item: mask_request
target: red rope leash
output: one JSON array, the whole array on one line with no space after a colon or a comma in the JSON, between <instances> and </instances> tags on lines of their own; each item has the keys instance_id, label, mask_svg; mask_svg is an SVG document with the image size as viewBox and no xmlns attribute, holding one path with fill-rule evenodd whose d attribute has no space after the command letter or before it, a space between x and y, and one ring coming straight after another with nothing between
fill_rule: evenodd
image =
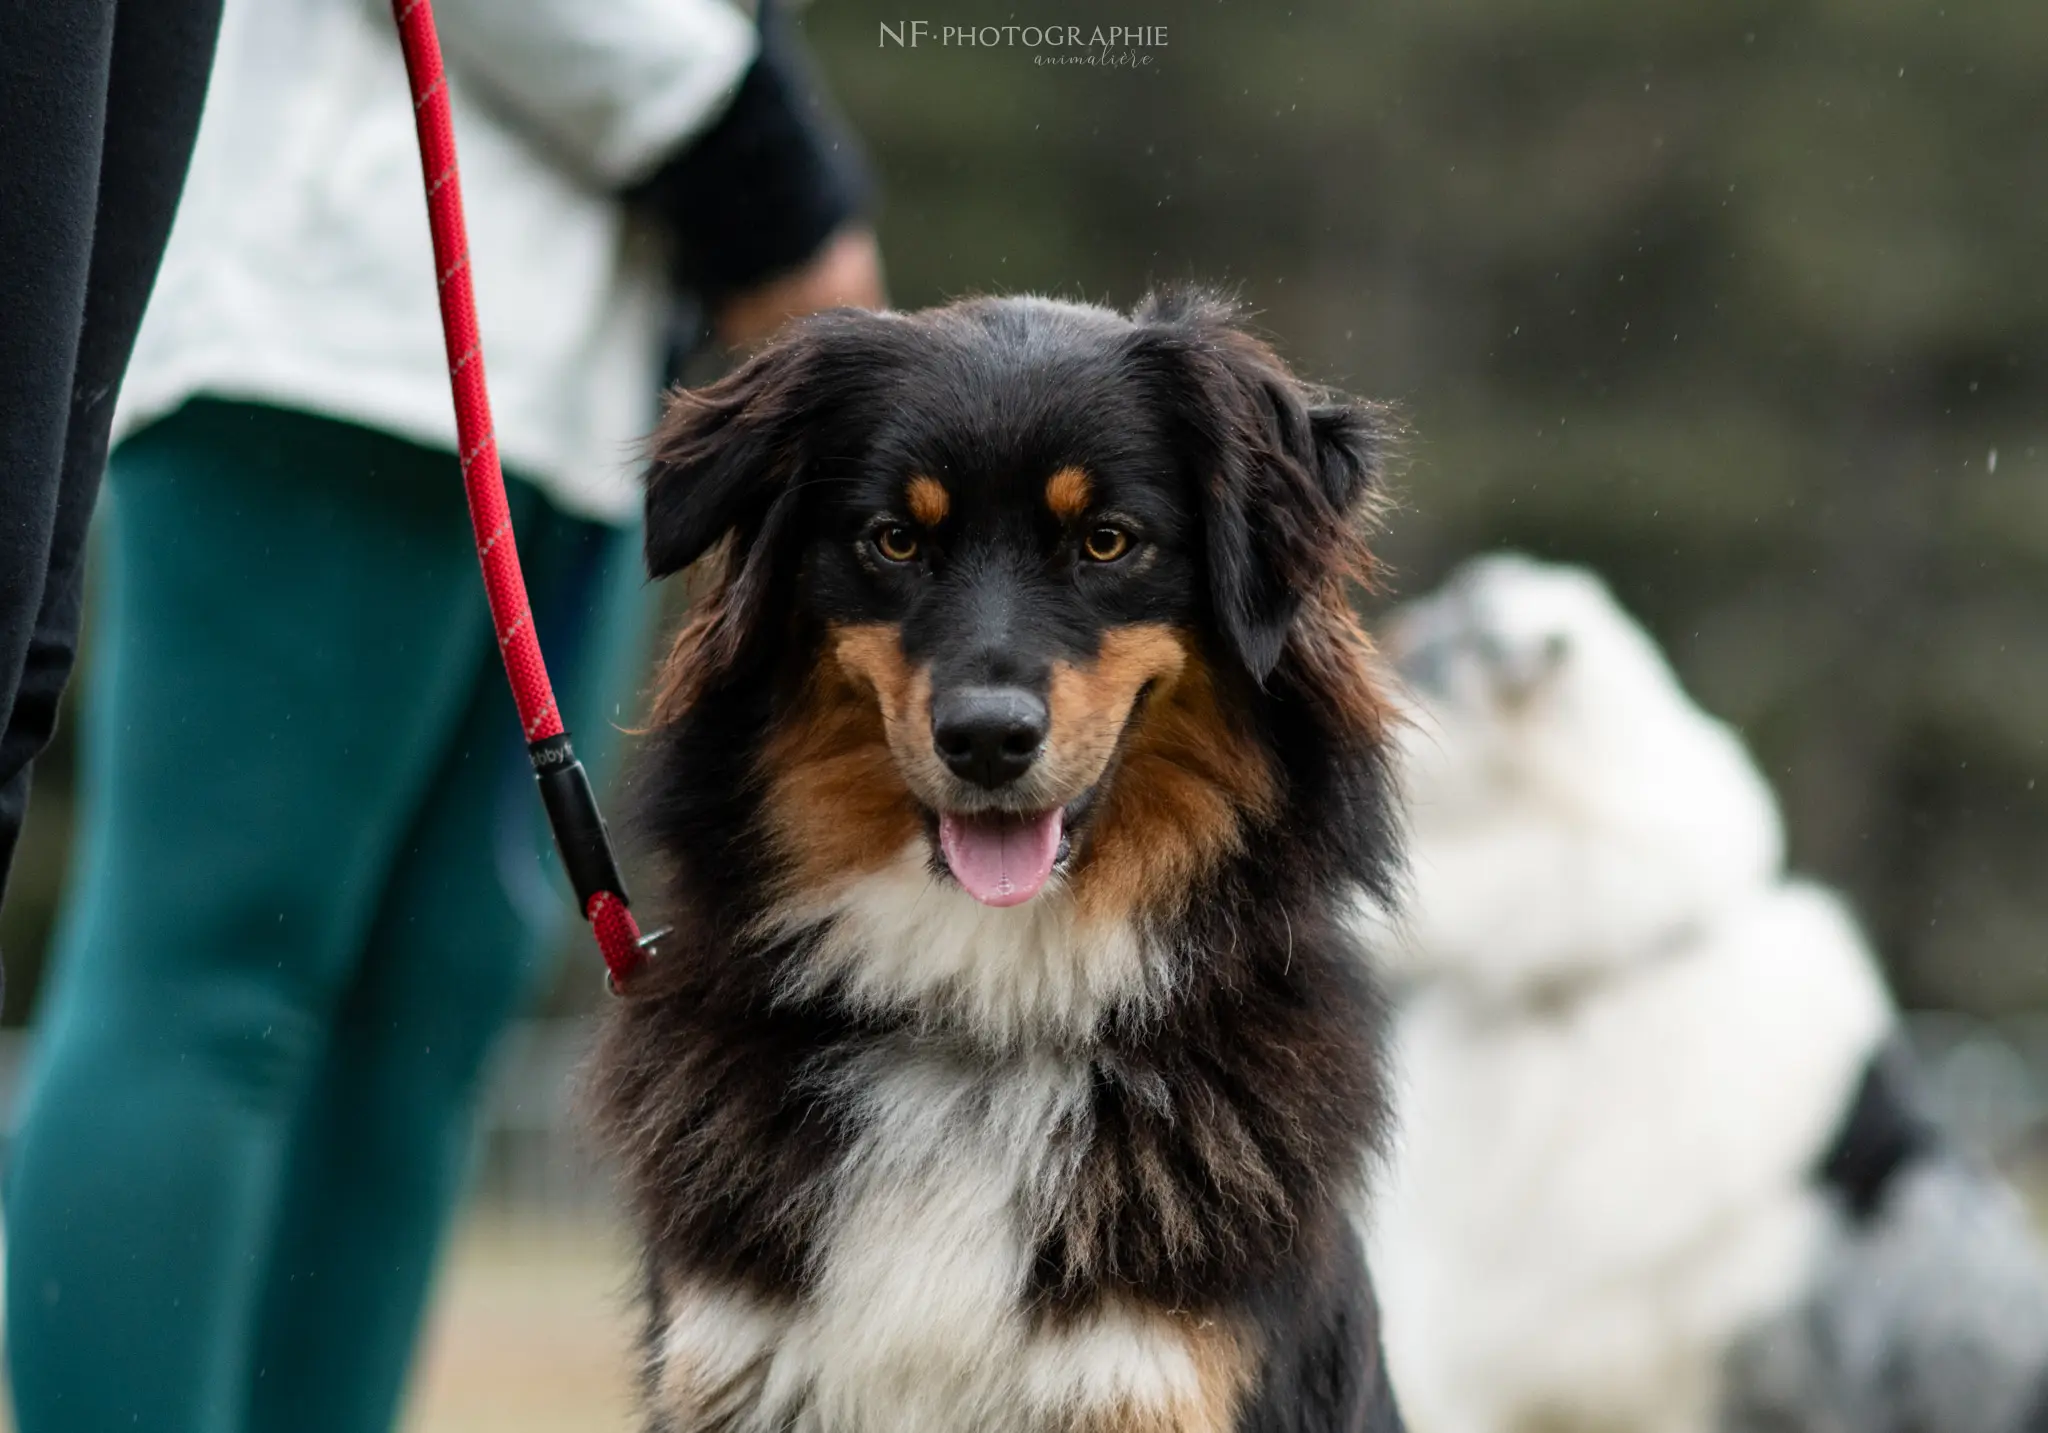
<instances>
[{"instance_id":1,"label":"red rope leash","mask_svg":"<svg viewBox=\"0 0 2048 1433\"><path fill-rule=\"evenodd\" d=\"M587 775L573 753L539 648L517 552L489 405L464 220L448 86L429 0L391 0L411 85L439 289L439 298L458 433L458 456L495 632L556 843L586 919L591 922L615 989L620 988L645 959L645 948L626 896Z\"/></svg>"}]
</instances>

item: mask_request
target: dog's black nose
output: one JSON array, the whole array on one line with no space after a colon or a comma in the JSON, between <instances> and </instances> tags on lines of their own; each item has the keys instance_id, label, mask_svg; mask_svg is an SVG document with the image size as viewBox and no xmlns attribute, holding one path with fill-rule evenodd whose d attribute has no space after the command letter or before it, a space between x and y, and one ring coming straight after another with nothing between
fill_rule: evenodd
<instances>
[{"instance_id":1,"label":"dog's black nose","mask_svg":"<svg viewBox=\"0 0 2048 1433\"><path fill-rule=\"evenodd\" d=\"M1030 692L1017 687L965 687L936 696L933 703L933 736L935 748L948 767L959 777L991 790L1019 779L1034 763L1048 734L1050 721L1046 702Z\"/></svg>"}]
</instances>

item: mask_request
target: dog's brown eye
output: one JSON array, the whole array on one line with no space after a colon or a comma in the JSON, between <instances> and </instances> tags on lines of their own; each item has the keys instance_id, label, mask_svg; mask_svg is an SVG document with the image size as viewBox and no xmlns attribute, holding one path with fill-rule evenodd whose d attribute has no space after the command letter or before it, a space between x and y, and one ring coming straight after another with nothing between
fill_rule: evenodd
<instances>
[{"instance_id":1,"label":"dog's brown eye","mask_svg":"<svg viewBox=\"0 0 2048 1433\"><path fill-rule=\"evenodd\" d=\"M874 543L879 552L888 560L899 563L909 562L917 557L919 548L916 536L906 525L892 524L882 528L875 534Z\"/></svg>"},{"instance_id":2,"label":"dog's brown eye","mask_svg":"<svg viewBox=\"0 0 2048 1433\"><path fill-rule=\"evenodd\" d=\"M1114 561L1124 555L1130 548L1131 540L1128 534L1122 530L1114 527L1102 526L1089 531L1084 541L1084 551L1087 557L1093 561L1104 563Z\"/></svg>"}]
</instances>

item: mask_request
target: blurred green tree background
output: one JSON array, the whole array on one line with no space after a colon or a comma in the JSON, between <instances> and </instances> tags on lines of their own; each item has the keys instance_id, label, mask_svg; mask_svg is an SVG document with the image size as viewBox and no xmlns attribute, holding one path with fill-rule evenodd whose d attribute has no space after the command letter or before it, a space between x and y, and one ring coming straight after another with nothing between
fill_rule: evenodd
<instances>
[{"instance_id":1,"label":"blurred green tree background","mask_svg":"<svg viewBox=\"0 0 2048 1433\"><path fill-rule=\"evenodd\" d=\"M2037 0L1422 0L988 5L964 0L815 0L803 22L841 104L865 137L886 195L881 225L896 299L913 307L976 291L1029 289L1127 305L1152 281L1194 278L1235 286L1291 359L1316 378L1404 404L1416 432L1386 549L1399 591L1422 592L1464 555L1502 545L1595 566L1654 628L1700 701L1741 726L1784 797L1796 867L1848 889L1910 1003L1986 1012L2048 1006L2048 192L2048 6ZM1165 25L1168 39L1132 68L1046 67L1029 48L941 46L943 25ZM52 899L63 823L62 754L49 771L1 939L24 970ZM897 47L882 30L925 20L919 47Z\"/></svg>"},{"instance_id":2,"label":"blurred green tree background","mask_svg":"<svg viewBox=\"0 0 2048 1433\"><path fill-rule=\"evenodd\" d=\"M1796 865L1852 892L1909 1002L1993 1011L2048 1005L2048 12L2038 0L1425 0L982 5L947 0L816 0L806 24L845 108L867 138L888 195L883 230L898 301L915 306L982 289L1032 289L1127 304L1152 280L1192 277L1235 284L1291 359L1319 378L1404 403L1416 433L1387 547L1399 591L1421 592L1466 554L1503 544L1595 566L1655 629L1701 702L1740 725L1783 794ZM894 47L880 29L919 17L933 24L1165 24L1168 43L1137 69L1045 68L1024 48Z\"/></svg>"}]
</instances>

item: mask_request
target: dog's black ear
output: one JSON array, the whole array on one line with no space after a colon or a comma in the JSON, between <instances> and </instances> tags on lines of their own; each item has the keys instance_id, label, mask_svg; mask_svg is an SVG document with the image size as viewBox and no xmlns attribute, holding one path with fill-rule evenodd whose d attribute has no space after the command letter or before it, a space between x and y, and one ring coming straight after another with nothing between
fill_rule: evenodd
<instances>
[{"instance_id":1,"label":"dog's black ear","mask_svg":"<svg viewBox=\"0 0 2048 1433\"><path fill-rule=\"evenodd\" d=\"M799 493L814 465L848 445L845 416L865 406L855 400L883 366L893 318L843 309L800 321L726 377L703 389L676 391L651 443L645 486L645 562L651 578L675 574L725 543L723 572L711 598L705 657L719 664L730 661L760 625L778 574L786 570L800 535Z\"/></svg>"},{"instance_id":2,"label":"dog's black ear","mask_svg":"<svg viewBox=\"0 0 2048 1433\"><path fill-rule=\"evenodd\" d=\"M1393 422L1386 409L1320 392L1296 379L1270 347L1239 328L1235 306L1211 294L1183 291L1154 295L1135 312L1141 356L1158 367L1178 429L1193 448L1190 457L1201 491L1210 590L1218 623L1232 650L1254 680L1263 683L1278 663L1305 595L1329 583L1356 554L1360 533L1380 488Z\"/></svg>"},{"instance_id":3,"label":"dog's black ear","mask_svg":"<svg viewBox=\"0 0 2048 1433\"><path fill-rule=\"evenodd\" d=\"M757 354L732 373L705 389L676 391L653 438L645 486L645 561L650 578L668 577L705 555L729 534L739 534L741 552L755 545L779 499L788 493L806 462L806 438L799 415L813 345L793 334Z\"/></svg>"}]
</instances>

